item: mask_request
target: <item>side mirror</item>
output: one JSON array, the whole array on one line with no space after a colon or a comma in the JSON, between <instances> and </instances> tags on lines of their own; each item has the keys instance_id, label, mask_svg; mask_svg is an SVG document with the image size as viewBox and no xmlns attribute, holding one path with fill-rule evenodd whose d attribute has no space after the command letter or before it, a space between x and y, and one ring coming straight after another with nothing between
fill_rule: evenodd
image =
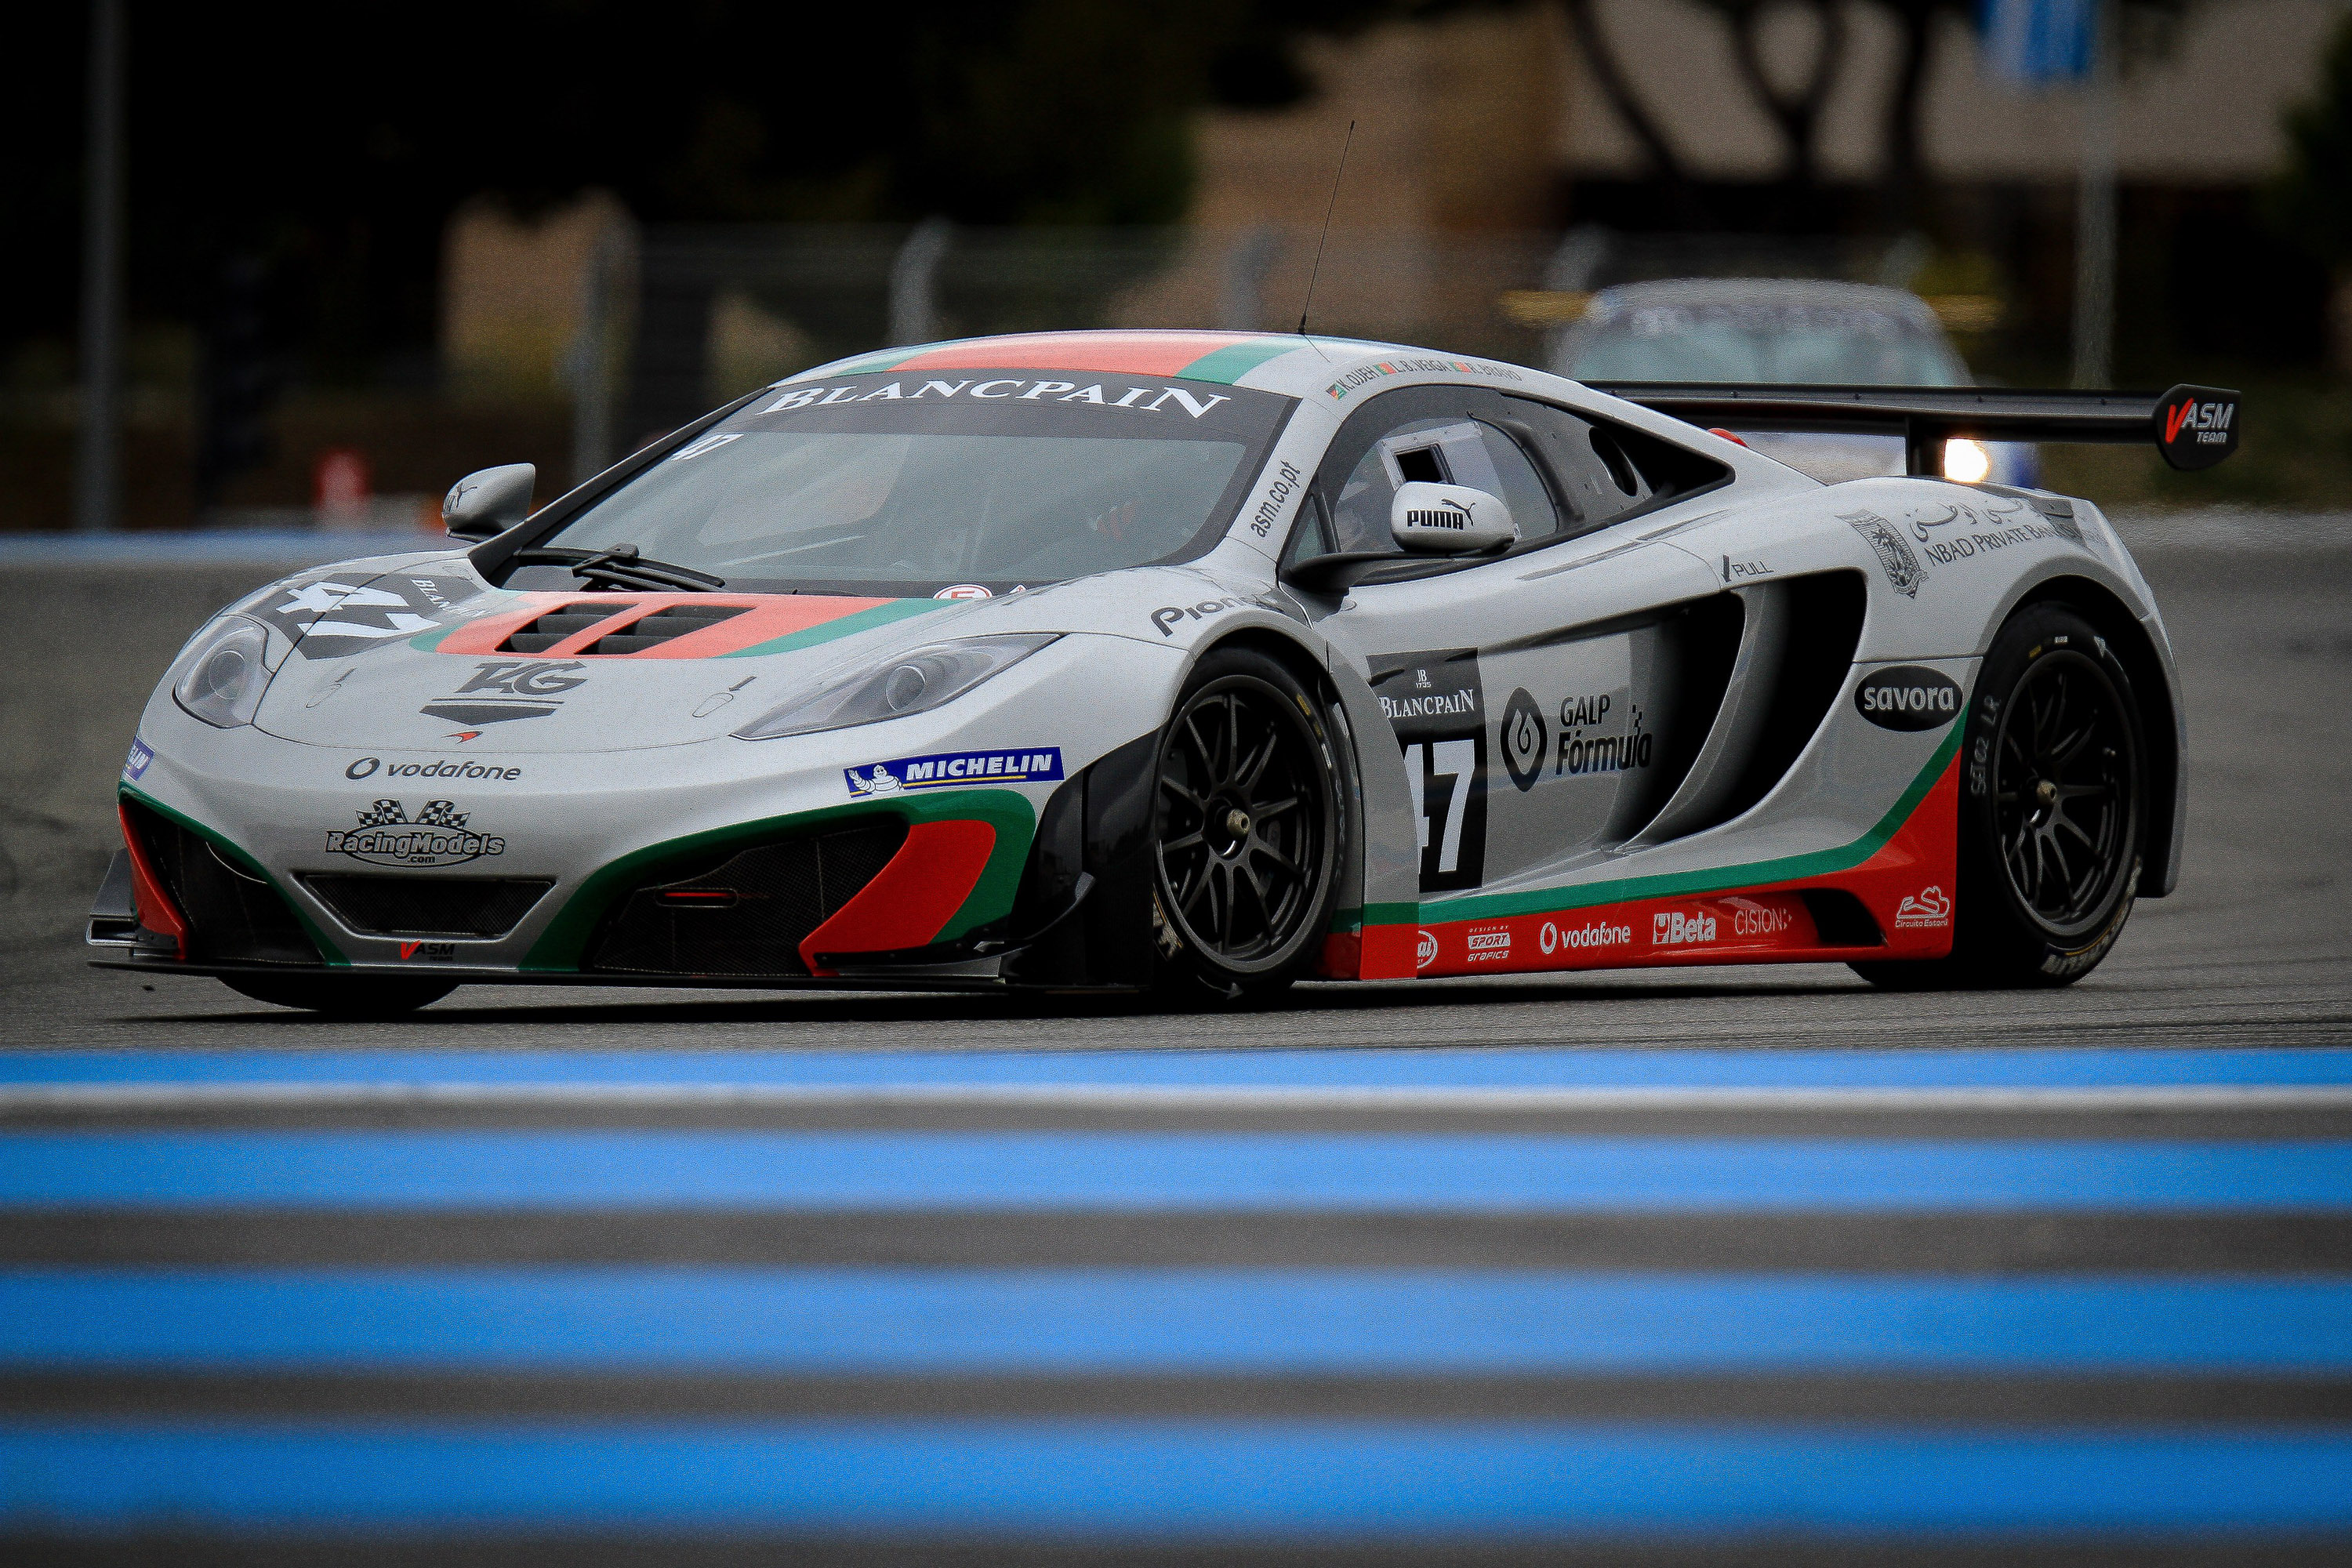
<instances>
[{"instance_id":1,"label":"side mirror","mask_svg":"<svg viewBox=\"0 0 2352 1568\"><path fill-rule=\"evenodd\" d=\"M521 463L485 468L464 477L446 493L441 511L446 533L453 538L472 541L487 540L527 520L535 482L535 465Z\"/></svg>"},{"instance_id":2,"label":"side mirror","mask_svg":"<svg viewBox=\"0 0 2352 1568\"><path fill-rule=\"evenodd\" d=\"M1465 554L1497 549L1517 542L1519 535L1505 502L1498 497L1470 487L1425 481L1411 481L1400 486L1392 500L1391 521L1391 536L1402 549L1419 553Z\"/></svg>"}]
</instances>

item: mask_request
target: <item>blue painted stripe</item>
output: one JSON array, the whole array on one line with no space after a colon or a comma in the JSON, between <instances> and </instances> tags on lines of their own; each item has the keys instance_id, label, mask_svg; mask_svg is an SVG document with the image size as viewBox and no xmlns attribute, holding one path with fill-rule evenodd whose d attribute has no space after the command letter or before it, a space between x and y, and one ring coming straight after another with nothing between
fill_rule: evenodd
<instances>
[{"instance_id":1,"label":"blue painted stripe","mask_svg":"<svg viewBox=\"0 0 2352 1568\"><path fill-rule=\"evenodd\" d=\"M0 1206L697 1207L1554 1211L1558 1210L1867 1211L2148 1208L2273 1211L2352 1208L2352 1146L2337 1141L2275 1144L1632 1139L1452 1134L1055 1133L610 1131L28 1132L0 1137Z\"/></svg>"},{"instance_id":2,"label":"blue painted stripe","mask_svg":"<svg viewBox=\"0 0 2352 1568\"><path fill-rule=\"evenodd\" d=\"M580 1267L446 1270L0 1270L0 1366L15 1369L469 1368L925 1374L945 1373L1486 1373L1770 1371L2337 1373L2352 1368L2352 1280L2076 1279L1928 1281L1870 1277L1610 1276L1491 1272L709 1269Z\"/></svg>"},{"instance_id":3,"label":"blue painted stripe","mask_svg":"<svg viewBox=\"0 0 2352 1568\"><path fill-rule=\"evenodd\" d=\"M1577 1425L1041 1423L795 1423L622 1427L0 1424L0 1526L53 1531L314 1527L484 1531L502 1528L1167 1538L1999 1535L2042 1537L2333 1534L2352 1529L2352 1437L2339 1432L1927 1434L1896 1428L1754 1430Z\"/></svg>"},{"instance_id":4,"label":"blue painted stripe","mask_svg":"<svg viewBox=\"0 0 2352 1568\"><path fill-rule=\"evenodd\" d=\"M0 1083L488 1082L512 1083L1078 1084L1386 1088L1740 1087L1823 1088L2050 1087L2352 1083L2352 1047L2296 1050L1981 1049L1898 1051L1772 1050L1313 1050L1021 1053L685 1052L26 1052L0 1055Z\"/></svg>"}]
</instances>

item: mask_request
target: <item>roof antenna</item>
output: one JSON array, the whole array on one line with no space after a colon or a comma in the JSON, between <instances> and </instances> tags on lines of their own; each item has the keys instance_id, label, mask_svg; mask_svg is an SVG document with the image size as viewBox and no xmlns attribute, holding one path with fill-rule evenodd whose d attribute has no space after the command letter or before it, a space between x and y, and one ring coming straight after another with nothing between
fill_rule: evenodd
<instances>
[{"instance_id":1,"label":"roof antenna","mask_svg":"<svg viewBox=\"0 0 2352 1568\"><path fill-rule=\"evenodd\" d=\"M1297 329L1297 335L1307 337L1308 312L1332 219L1349 152L1351 146L1356 122L1352 118L1349 126L1327 211L1326 220L1320 235Z\"/></svg>"}]
</instances>

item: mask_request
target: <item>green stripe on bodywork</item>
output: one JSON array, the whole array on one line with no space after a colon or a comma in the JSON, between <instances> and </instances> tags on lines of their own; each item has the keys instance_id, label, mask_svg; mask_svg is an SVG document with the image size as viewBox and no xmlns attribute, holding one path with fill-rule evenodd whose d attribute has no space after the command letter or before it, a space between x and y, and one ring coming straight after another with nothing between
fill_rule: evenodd
<instances>
[{"instance_id":1,"label":"green stripe on bodywork","mask_svg":"<svg viewBox=\"0 0 2352 1568\"><path fill-rule=\"evenodd\" d=\"M716 851L788 840L874 817L893 816L910 825L946 820L981 820L992 825L996 837L988 860L968 897L934 939L944 942L1011 911L1035 826L1034 811L1026 797L1008 790L972 790L843 805L738 824L651 845L613 861L588 877L518 966L525 972L575 972L583 966L587 943L607 910L621 897L656 877L665 864L709 855Z\"/></svg>"},{"instance_id":2,"label":"green stripe on bodywork","mask_svg":"<svg viewBox=\"0 0 2352 1568\"><path fill-rule=\"evenodd\" d=\"M1229 344L1195 360L1175 373L1178 378L1232 384L1244 374L1269 361L1305 346L1302 341L1277 339L1271 341L1253 340Z\"/></svg>"},{"instance_id":3,"label":"green stripe on bodywork","mask_svg":"<svg viewBox=\"0 0 2352 1568\"><path fill-rule=\"evenodd\" d=\"M727 658L771 655L804 648L945 607L953 602L928 599L901 599L873 606L825 623L715 657Z\"/></svg>"},{"instance_id":4,"label":"green stripe on bodywork","mask_svg":"<svg viewBox=\"0 0 2352 1568\"><path fill-rule=\"evenodd\" d=\"M1376 925L1427 924L1566 910L1643 899L1726 891L1825 875L1852 868L1875 854L1913 815L1958 749L1962 731L1957 721L1896 803L1865 835L1843 847L1775 859L1693 871L1621 879L1518 893L1478 896L1424 905L1412 902L1373 903L1337 913L1331 930L1348 932Z\"/></svg>"},{"instance_id":5,"label":"green stripe on bodywork","mask_svg":"<svg viewBox=\"0 0 2352 1568\"><path fill-rule=\"evenodd\" d=\"M349 966L349 959L259 861L225 836L125 783L118 785L119 796L133 801L202 838L251 877L265 883L281 899L329 966Z\"/></svg>"},{"instance_id":6,"label":"green stripe on bodywork","mask_svg":"<svg viewBox=\"0 0 2352 1568\"><path fill-rule=\"evenodd\" d=\"M875 373L894 369L912 359L944 345L936 343L898 350L828 369L820 376L802 376L800 381L828 380L834 377Z\"/></svg>"},{"instance_id":7,"label":"green stripe on bodywork","mask_svg":"<svg viewBox=\"0 0 2352 1568\"><path fill-rule=\"evenodd\" d=\"M1418 906L1420 923L1429 924L1574 910L1605 903L1731 890L1822 876L1852 868L1875 854L1911 816L1958 750L1962 729L1956 720L1943 741L1898 800L1868 832L1847 846L1741 865L1616 879L1515 893L1471 897ZM1416 905L1386 906L1410 911ZM1367 921L1382 905L1367 909Z\"/></svg>"}]
</instances>

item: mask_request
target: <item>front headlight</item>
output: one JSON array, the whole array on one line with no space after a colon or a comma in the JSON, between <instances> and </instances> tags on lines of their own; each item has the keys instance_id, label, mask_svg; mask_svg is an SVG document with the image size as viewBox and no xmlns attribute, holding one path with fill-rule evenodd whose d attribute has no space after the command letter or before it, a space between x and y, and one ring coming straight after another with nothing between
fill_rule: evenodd
<instances>
[{"instance_id":1,"label":"front headlight","mask_svg":"<svg viewBox=\"0 0 2352 1568\"><path fill-rule=\"evenodd\" d=\"M1044 633L978 637L930 645L868 667L842 671L816 688L734 733L738 739L764 740L851 727L923 712L943 705L1058 639L1060 634Z\"/></svg>"},{"instance_id":2,"label":"front headlight","mask_svg":"<svg viewBox=\"0 0 2352 1568\"><path fill-rule=\"evenodd\" d=\"M273 676L267 663L269 634L262 625L237 615L223 616L193 640L180 661L182 672L173 687L174 700L189 714L209 724L225 729L250 724Z\"/></svg>"}]
</instances>

